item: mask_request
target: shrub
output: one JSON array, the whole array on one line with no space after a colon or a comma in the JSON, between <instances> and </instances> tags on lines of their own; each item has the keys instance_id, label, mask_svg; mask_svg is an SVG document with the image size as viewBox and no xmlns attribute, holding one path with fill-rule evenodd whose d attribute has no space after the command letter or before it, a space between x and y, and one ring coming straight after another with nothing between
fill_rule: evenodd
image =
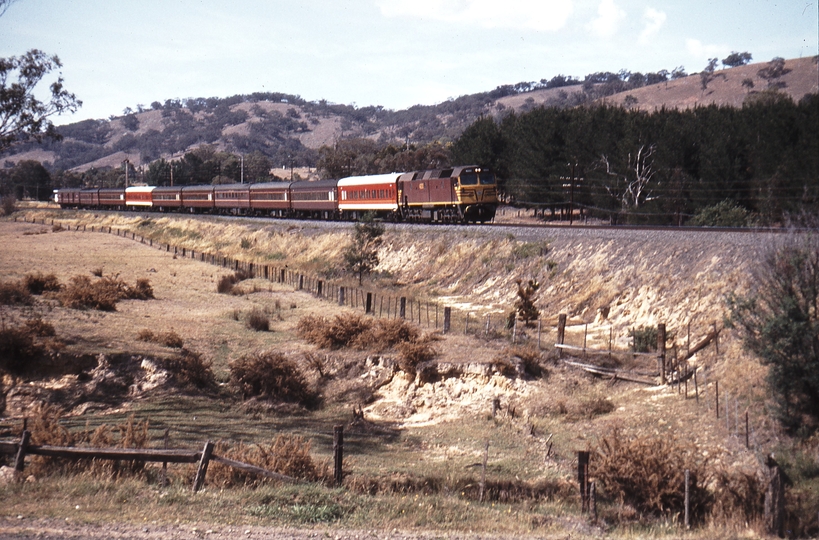
<instances>
[{"instance_id":1,"label":"shrub","mask_svg":"<svg viewBox=\"0 0 819 540\"><path fill-rule=\"evenodd\" d=\"M30 305L34 302L28 290L22 282L16 281L18 282L0 282L0 305Z\"/></svg>"},{"instance_id":2,"label":"shrub","mask_svg":"<svg viewBox=\"0 0 819 540\"><path fill-rule=\"evenodd\" d=\"M203 389L211 388L215 386L215 378L212 368L212 364L202 358L201 354L182 348L179 354L170 358L162 359L158 361L162 368L168 371L177 385L185 387L185 386Z\"/></svg>"},{"instance_id":3,"label":"shrub","mask_svg":"<svg viewBox=\"0 0 819 540\"><path fill-rule=\"evenodd\" d=\"M532 321L537 320L540 314L538 309L535 305L535 296L540 286L537 280L531 279L525 284L521 279L516 280L518 298L515 302L514 306L518 318L522 320L527 327L534 326Z\"/></svg>"},{"instance_id":4,"label":"shrub","mask_svg":"<svg viewBox=\"0 0 819 540\"><path fill-rule=\"evenodd\" d=\"M20 374L26 371L30 366L32 361L37 359L43 352L43 348L34 339L36 334L27 326L8 326L4 324L0 330L0 371L16 374Z\"/></svg>"},{"instance_id":5,"label":"shrub","mask_svg":"<svg viewBox=\"0 0 819 540\"><path fill-rule=\"evenodd\" d=\"M510 356L519 358L523 364L524 371L531 376L536 377L543 375L544 369L540 362L541 362L541 353L536 346L523 347L521 346L515 346L507 352Z\"/></svg>"},{"instance_id":6,"label":"shrub","mask_svg":"<svg viewBox=\"0 0 819 540\"><path fill-rule=\"evenodd\" d=\"M184 345L184 341L178 334L173 331L163 332L156 334L147 329L143 329L138 333L137 340L156 343L171 348L182 348Z\"/></svg>"},{"instance_id":7,"label":"shrub","mask_svg":"<svg viewBox=\"0 0 819 540\"><path fill-rule=\"evenodd\" d=\"M94 269L91 272L92 275L96 277L102 277L103 275L103 268L101 267Z\"/></svg>"},{"instance_id":8,"label":"shrub","mask_svg":"<svg viewBox=\"0 0 819 540\"><path fill-rule=\"evenodd\" d=\"M16 198L12 196L7 196L0 198L0 209L2 209L2 214L7 216L12 214L16 209Z\"/></svg>"},{"instance_id":9,"label":"shrub","mask_svg":"<svg viewBox=\"0 0 819 540\"><path fill-rule=\"evenodd\" d=\"M637 328L629 330L629 335L631 339L631 349L635 352L648 352L655 351L657 347L658 335L657 327L651 326L641 326Z\"/></svg>"},{"instance_id":10,"label":"shrub","mask_svg":"<svg viewBox=\"0 0 819 540\"><path fill-rule=\"evenodd\" d=\"M58 298L61 304L65 307L76 309L95 309L105 311L115 311L116 304L121 297L121 289L112 279L106 278L93 282L86 276L78 275L71 278L68 285L59 293Z\"/></svg>"},{"instance_id":11,"label":"shrub","mask_svg":"<svg viewBox=\"0 0 819 540\"><path fill-rule=\"evenodd\" d=\"M258 308L254 308L245 318L245 323L248 328L257 331L269 331L270 327L268 316Z\"/></svg>"},{"instance_id":12,"label":"shrub","mask_svg":"<svg viewBox=\"0 0 819 540\"><path fill-rule=\"evenodd\" d=\"M62 306L77 309L95 309L105 311L114 311L119 300L126 299L132 299L143 300L153 298L153 292L148 279L139 279L133 288L117 277L106 277L93 281L86 276L79 275L71 278L69 284L57 296Z\"/></svg>"},{"instance_id":13,"label":"shrub","mask_svg":"<svg viewBox=\"0 0 819 540\"><path fill-rule=\"evenodd\" d=\"M626 437L617 429L602 438L590 462L590 472L608 496L613 498L621 505L628 505L640 514L679 519L684 513L684 469L690 470L690 506L692 519L699 522L704 518L711 500L705 486L708 482L705 459L701 457L694 443L679 441L671 435L652 437Z\"/></svg>"},{"instance_id":14,"label":"shrub","mask_svg":"<svg viewBox=\"0 0 819 540\"><path fill-rule=\"evenodd\" d=\"M437 353L431 346L426 343L406 342L398 345L399 354L398 361L398 365L401 370L410 375L415 375L420 364L431 361L436 357Z\"/></svg>"},{"instance_id":15,"label":"shrub","mask_svg":"<svg viewBox=\"0 0 819 540\"><path fill-rule=\"evenodd\" d=\"M40 295L46 292L59 292L63 288L55 274L43 275L40 271L35 274L27 274L24 279L24 285L29 292L34 295Z\"/></svg>"},{"instance_id":16,"label":"shrub","mask_svg":"<svg viewBox=\"0 0 819 540\"><path fill-rule=\"evenodd\" d=\"M55 223L57 224L52 225L52 232L57 233L55 232L60 232L66 229L59 223Z\"/></svg>"},{"instance_id":17,"label":"shrub","mask_svg":"<svg viewBox=\"0 0 819 540\"><path fill-rule=\"evenodd\" d=\"M416 342L419 338L420 334L418 328L400 319L382 319L377 321L371 331L373 342L381 348L390 348L401 343L410 342Z\"/></svg>"},{"instance_id":18,"label":"shrub","mask_svg":"<svg viewBox=\"0 0 819 540\"><path fill-rule=\"evenodd\" d=\"M231 383L246 397L259 397L264 399L304 404L312 403L314 396L309 389L306 381L295 363L281 353L275 352L262 352L243 356L229 364Z\"/></svg>"},{"instance_id":19,"label":"shrub","mask_svg":"<svg viewBox=\"0 0 819 540\"><path fill-rule=\"evenodd\" d=\"M40 337L52 337L56 335L56 332L53 325L41 319L38 315L37 317L30 319L25 322L25 327L32 335Z\"/></svg>"},{"instance_id":20,"label":"shrub","mask_svg":"<svg viewBox=\"0 0 819 540\"><path fill-rule=\"evenodd\" d=\"M217 452L227 458L246 463L277 473L299 479L311 481L322 481L330 478L331 474L326 463L317 464L310 455L311 442L302 436L285 434L280 434L267 445L248 445L241 444L231 448L221 441L217 446ZM213 463L208 475L209 481L221 487L229 487L243 485L257 485L269 481L264 477L217 463Z\"/></svg>"},{"instance_id":21,"label":"shrub","mask_svg":"<svg viewBox=\"0 0 819 540\"><path fill-rule=\"evenodd\" d=\"M310 315L301 319L297 326L297 332L300 337L310 343L322 348L335 349L346 347L354 347L360 349L376 348L381 349L388 349L403 343L412 343L418 341L420 337L420 333L416 327L402 320L390 320L382 319L374 322L370 319L354 314L336 315L333 319Z\"/></svg>"},{"instance_id":22,"label":"shrub","mask_svg":"<svg viewBox=\"0 0 819 540\"><path fill-rule=\"evenodd\" d=\"M220 277L217 282L217 292L221 294L232 294L233 292L234 285L240 282L251 278L252 276L247 272L243 270L238 270L232 274L228 274Z\"/></svg>"}]
</instances>

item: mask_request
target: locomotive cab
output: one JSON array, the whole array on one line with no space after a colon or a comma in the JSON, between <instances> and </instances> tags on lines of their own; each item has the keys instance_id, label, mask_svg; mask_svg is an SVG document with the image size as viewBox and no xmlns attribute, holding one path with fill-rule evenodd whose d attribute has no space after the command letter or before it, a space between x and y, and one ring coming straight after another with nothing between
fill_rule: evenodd
<instances>
[{"instance_id":1,"label":"locomotive cab","mask_svg":"<svg viewBox=\"0 0 819 540\"><path fill-rule=\"evenodd\" d=\"M489 169L477 167L464 167L457 178L456 195L465 221L483 223L494 218L497 202L497 188L495 176Z\"/></svg>"}]
</instances>

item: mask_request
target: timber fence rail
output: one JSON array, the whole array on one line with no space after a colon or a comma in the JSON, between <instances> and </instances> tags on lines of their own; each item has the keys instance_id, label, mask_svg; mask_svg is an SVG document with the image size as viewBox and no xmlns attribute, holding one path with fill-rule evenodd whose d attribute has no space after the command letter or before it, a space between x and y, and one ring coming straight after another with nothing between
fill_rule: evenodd
<instances>
[{"instance_id":1,"label":"timber fence rail","mask_svg":"<svg viewBox=\"0 0 819 540\"><path fill-rule=\"evenodd\" d=\"M210 441L205 443L203 450L199 451L179 449L67 447L44 445L30 445L31 432L24 430L19 442L0 442L0 454L15 455L14 470L21 474L24 470L25 457L29 455L76 460L84 459L141 462L184 463L198 463L197 471L193 482L193 491L199 491L204 484L209 462L214 461L247 472L285 482L296 483L298 479L249 464L213 454L214 443Z\"/></svg>"}]
</instances>

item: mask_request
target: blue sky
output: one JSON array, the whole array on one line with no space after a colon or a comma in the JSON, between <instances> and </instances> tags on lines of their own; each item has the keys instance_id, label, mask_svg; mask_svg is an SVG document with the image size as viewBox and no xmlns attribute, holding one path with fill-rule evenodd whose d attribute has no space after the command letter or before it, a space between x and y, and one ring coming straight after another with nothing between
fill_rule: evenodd
<instances>
[{"instance_id":1,"label":"blue sky","mask_svg":"<svg viewBox=\"0 0 819 540\"><path fill-rule=\"evenodd\" d=\"M628 70L647 72L684 66L688 73L700 71L713 56L722 59L732 51L749 51L757 63L776 57L793 58L819 54L819 0L750 1L666 0L235 0L229 2L210 0L16 0L0 19L0 57L14 56L35 47L60 57L66 87L85 103L78 113L56 119L57 124L121 114L124 108L174 98L219 97L263 91L297 94L306 99L401 109L417 104L434 104L462 95L490 90L500 85L551 78L559 73L581 77L591 72Z\"/></svg>"}]
</instances>

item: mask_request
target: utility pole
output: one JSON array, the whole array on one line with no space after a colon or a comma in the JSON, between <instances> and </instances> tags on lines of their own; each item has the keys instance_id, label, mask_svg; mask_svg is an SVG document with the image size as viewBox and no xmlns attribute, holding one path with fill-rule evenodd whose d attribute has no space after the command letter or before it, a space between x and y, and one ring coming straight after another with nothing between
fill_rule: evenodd
<instances>
[{"instance_id":1,"label":"utility pole","mask_svg":"<svg viewBox=\"0 0 819 540\"><path fill-rule=\"evenodd\" d=\"M125 188L128 188L129 182L128 174L129 172L129 160L125 159L123 163L125 168Z\"/></svg>"},{"instance_id":2,"label":"utility pole","mask_svg":"<svg viewBox=\"0 0 819 540\"><path fill-rule=\"evenodd\" d=\"M244 171L243 160L244 162L243 154L241 154L241 182L243 185L244 181Z\"/></svg>"}]
</instances>

